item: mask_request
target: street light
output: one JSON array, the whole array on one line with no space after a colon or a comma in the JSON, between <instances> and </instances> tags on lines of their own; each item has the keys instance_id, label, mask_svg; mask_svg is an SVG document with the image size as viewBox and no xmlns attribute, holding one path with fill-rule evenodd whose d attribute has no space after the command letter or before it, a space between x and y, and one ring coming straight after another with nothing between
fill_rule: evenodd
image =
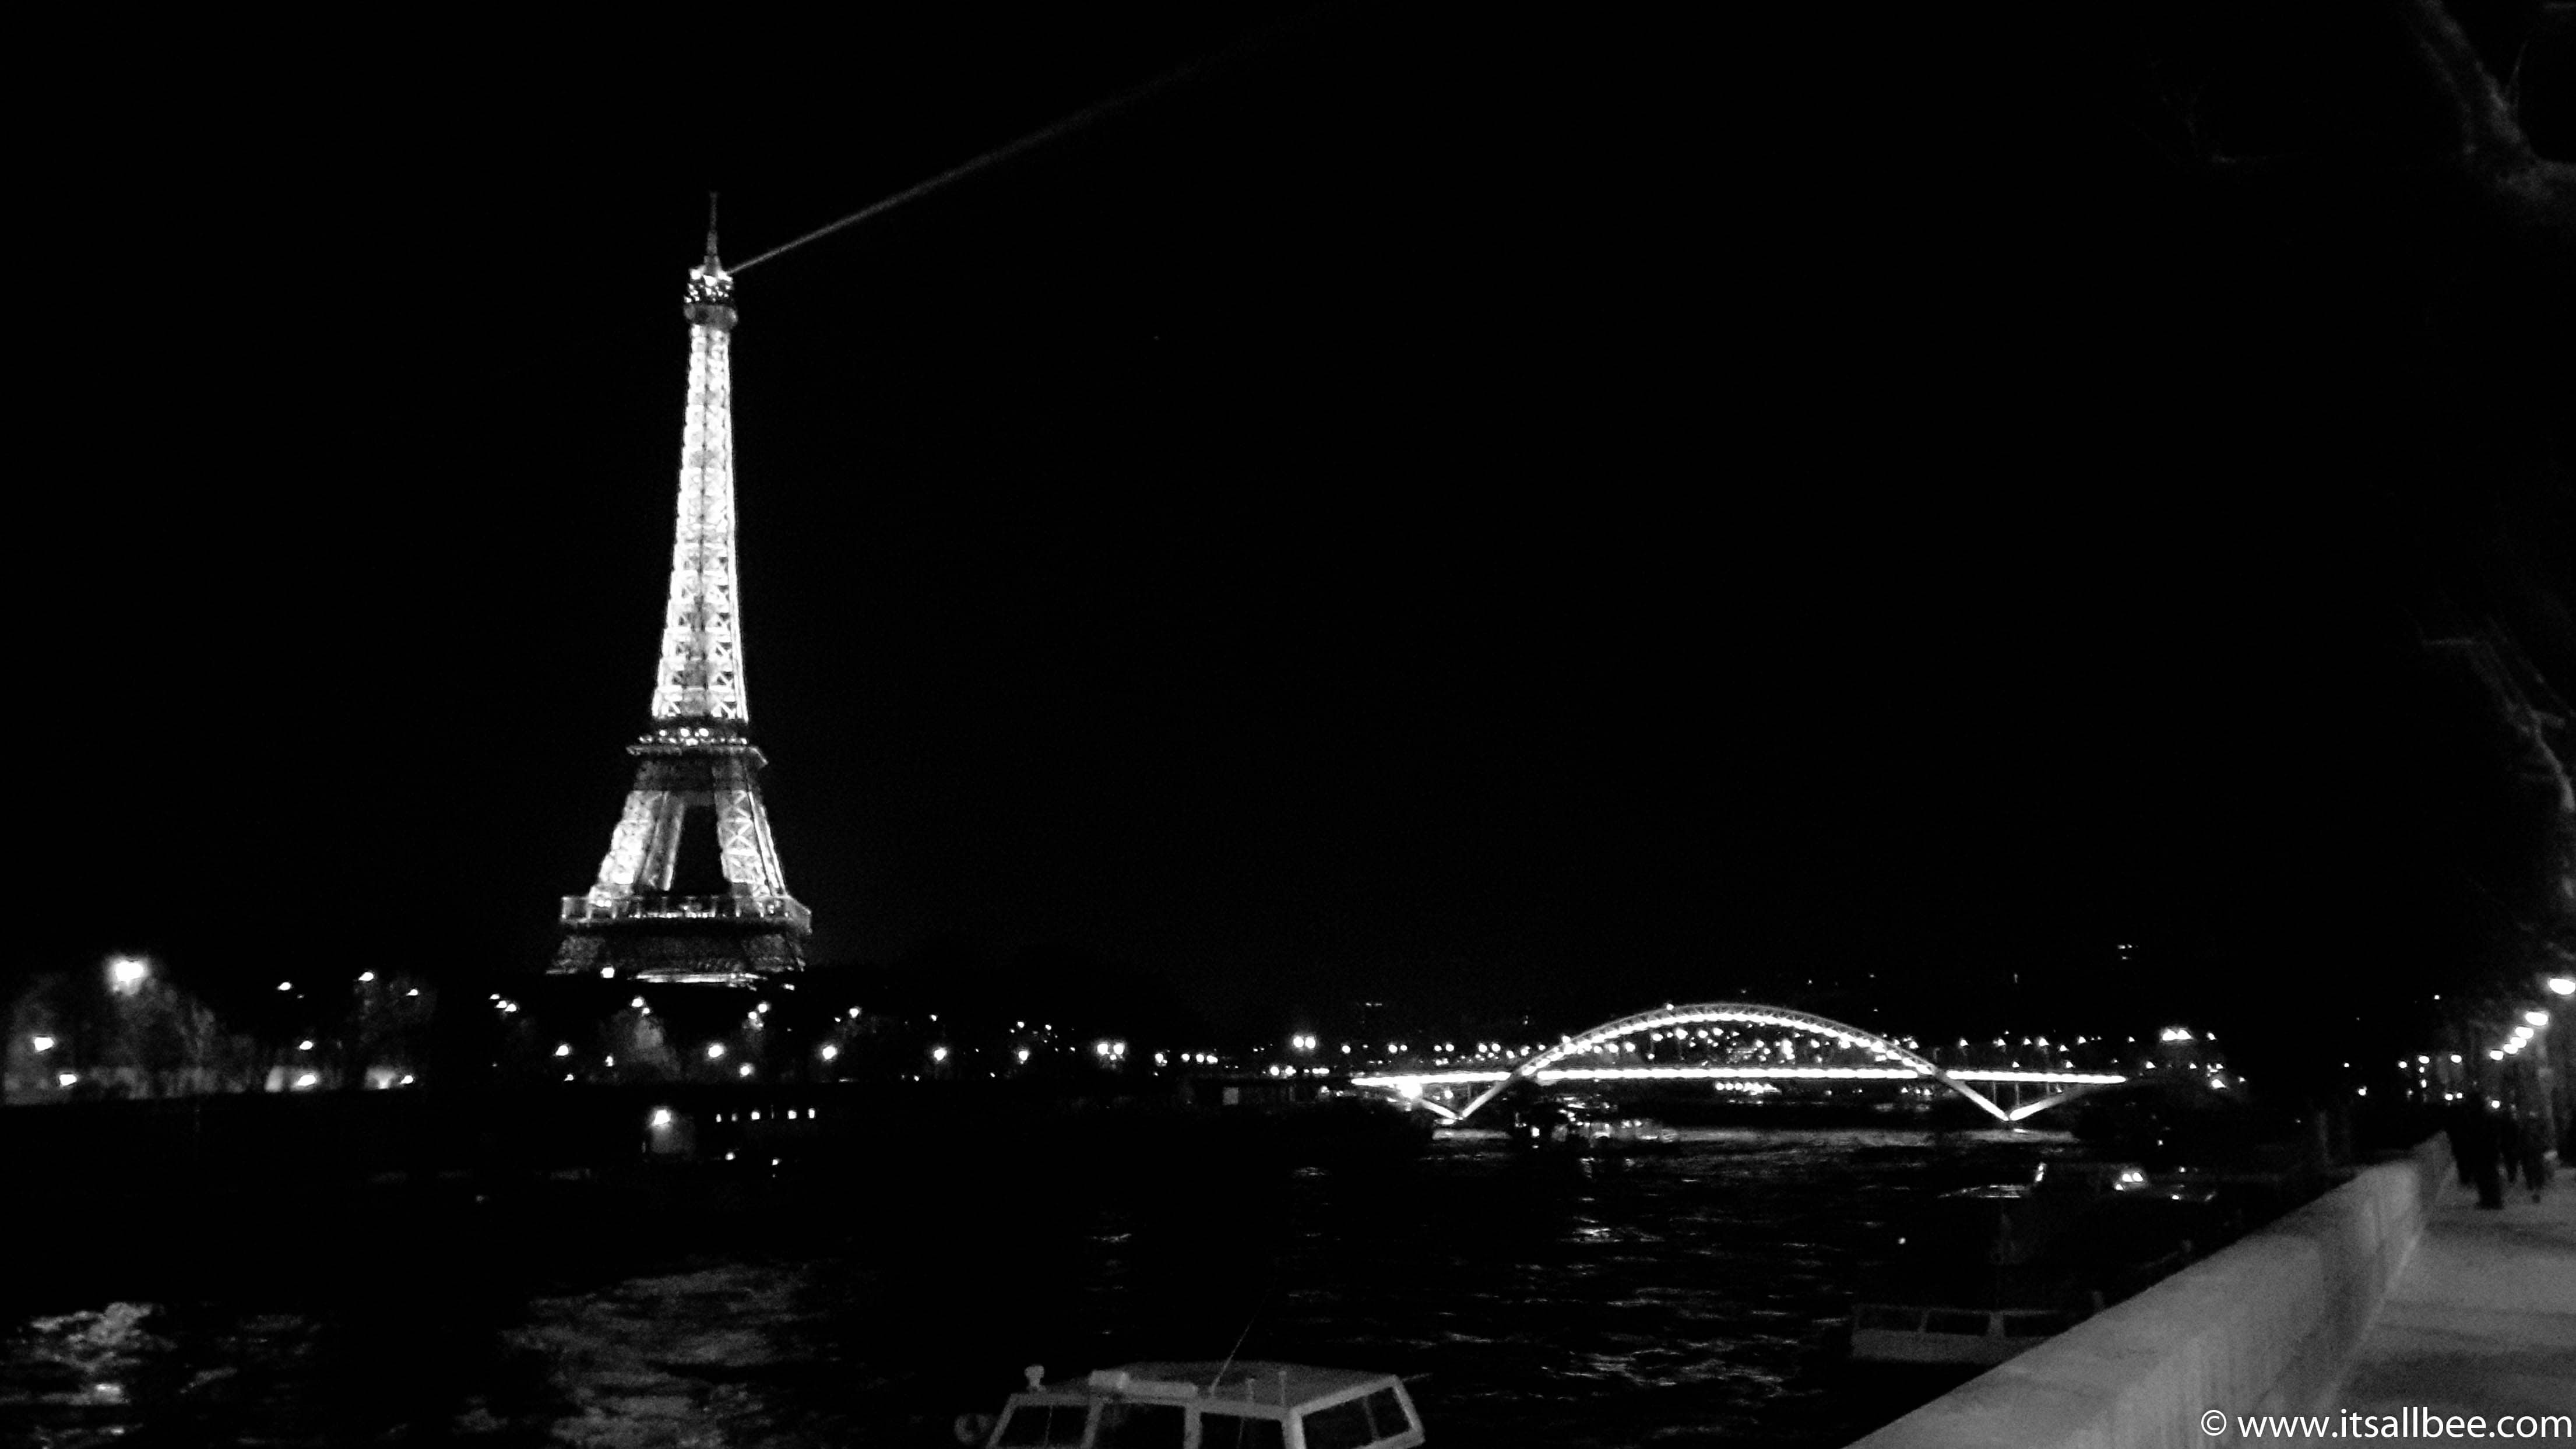
<instances>
[{"instance_id":1,"label":"street light","mask_svg":"<svg viewBox=\"0 0 2576 1449\"><path fill-rule=\"evenodd\" d=\"M138 990L149 975L148 965L143 960L127 957L112 959L108 966L113 990L120 995L129 995Z\"/></svg>"},{"instance_id":2,"label":"street light","mask_svg":"<svg viewBox=\"0 0 2576 1449\"><path fill-rule=\"evenodd\" d=\"M2550 977L2547 983L2548 989L2556 994L2564 996L2576 995L2576 977L2562 976Z\"/></svg>"},{"instance_id":3,"label":"street light","mask_svg":"<svg viewBox=\"0 0 2576 1449\"><path fill-rule=\"evenodd\" d=\"M2549 1015L2546 1011L2534 1009L2524 1012L2524 1020L2531 1028L2543 1028L2549 1024Z\"/></svg>"}]
</instances>

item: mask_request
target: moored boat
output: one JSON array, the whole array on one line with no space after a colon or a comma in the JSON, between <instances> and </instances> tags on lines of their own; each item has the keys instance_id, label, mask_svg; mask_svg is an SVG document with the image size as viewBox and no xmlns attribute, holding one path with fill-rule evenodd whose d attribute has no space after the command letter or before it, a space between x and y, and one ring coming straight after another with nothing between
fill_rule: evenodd
<instances>
[{"instance_id":1,"label":"moored boat","mask_svg":"<svg viewBox=\"0 0 2576 1449\"><path fill-rule=\"evenodd\" d=\"M1048 1382L1041 1366L1027 1369L1027 1386L1013 1394L988 1432L961 1420L961 1441L991 1449L1332 1449L1409 1449L1426 1441L1404 1383L1393 1375L1265 1361L1137 1363Z\"/></svg>"},{"instance_id":2,"label":"moored boat","mask_svg":"<svg viewBox=\"0 0 2576 1449\"><path fill-rule=\"evenodd\" d=\"M1884 1296L1854 1303L1851 1322L1851 1356L1860 1363L1989 1365L2001 1363L2185 1265L2210 1243L2213 1193L2198 1182L2158 1181L2135 1163L2063 1161L2041 1165L2028 1183L1990 1184L1942 1194L1898 1241L1900 1252Z\"/></svg>"}]
</instances>

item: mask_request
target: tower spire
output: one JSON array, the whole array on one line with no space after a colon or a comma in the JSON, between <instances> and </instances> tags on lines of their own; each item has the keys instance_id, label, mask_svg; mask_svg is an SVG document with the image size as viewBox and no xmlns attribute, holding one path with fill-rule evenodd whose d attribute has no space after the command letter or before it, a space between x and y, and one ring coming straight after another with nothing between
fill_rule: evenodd
<instances>
[{"instance_id":1,"label":"tower spire","mask_svg":"<svg viewBox=\"0 0 2576 1449\"><path fill-rule=\"evenodd\" d=\"M554 969L631 974L652 979L739 982L759 973L797 969L810 917L787 891L755 777L765 760L748 740L737 569L729 353L736 322L731 279L718 260L713 193L704 262L690 271L683 299L691 347L671 572L648 731L629 751L640 758L638 774L593 888L563 902L564 935ZM715 858L726 894L688 896L671 893L689 855L686 828L694 811L712 816Z\"/></svg>"},{"instance_id":2,"label":"tower spire","mask_svg":"<svg viewBox=\"0 0 2576 1449\"><path fill-rule=\"evenodd\" d=\"M712 225L707 258L689 273L683 311L691 325L691 358L683 434L678 515L661 659L650 711L655 721L710 720L735 725L747 722L737 598L729 349L730 334L739 319L731 304L732 282L717 259Z\"/></svg>"}]
</instances>

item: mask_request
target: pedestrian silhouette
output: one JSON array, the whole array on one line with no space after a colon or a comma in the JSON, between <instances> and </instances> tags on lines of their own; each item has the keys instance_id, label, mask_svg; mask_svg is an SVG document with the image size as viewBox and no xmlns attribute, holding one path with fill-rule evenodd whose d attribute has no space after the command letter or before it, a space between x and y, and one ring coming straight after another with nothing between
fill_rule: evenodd
<instances>
[{"instance_id":1,"label":"pedestrian silhouette","mask_svg":"<svg viewBox=\"0 0 2576 1449\"><path fill-rule=\"evenodd\" d=\"M2471 1143L2474 1115L2466 1104L2462 1103L2453 1107L2447 1114L2445 1129L2459 1184L2465 1187L2475 1184L2474 1163Z\"/></svg>"},{"instance_id":2,"label":"pedestrian silhouette","mask_svg":"<svg viewBox=\"0 0 2576 1449\"><path fill-rule=\"evenodd\" d=\"M2547 1152L2547 1134L2542 1123L2536 1122L2518 1124L2517 1133L2522 1181L2535 1203L2540 1202L2552 1174Z\"/></svg>"},{"instance_id":3,"label":"pedestrian silhouette","mask_svg":"<svg viewBox=\"0 0 2576 1449\"><path fill-rule=\"evenodd\" d=\"M2458 1107L2455 1118L2460 1167L2464 1180L2474 1182L2478 1190L2480 1209L2500 1209L2503 1205L2498 1156L2499 1145L2495 1121L2480 1102L2462 1102Z\"/></svg>"}]
</instances>

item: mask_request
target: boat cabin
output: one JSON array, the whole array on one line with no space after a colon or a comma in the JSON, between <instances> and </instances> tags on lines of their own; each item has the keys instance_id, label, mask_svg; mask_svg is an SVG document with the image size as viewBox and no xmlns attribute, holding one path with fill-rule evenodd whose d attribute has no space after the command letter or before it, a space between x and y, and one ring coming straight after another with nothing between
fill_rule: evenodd
<instances>
[{"instance_id":1,"label":"boat cabin","mask_svg":"<svg viewBox=\"0 0 2576 1449\"><path fill-rule=\"evenodd\" d=\"M1271 1362L1136 1363L1049 1383L1032 1367L1029 1387L1013 1394L988 1440L991 1449L1408 1449L1426 1441L1402 1381L1390 1375Z\"/></svg>"}]
</instances>

